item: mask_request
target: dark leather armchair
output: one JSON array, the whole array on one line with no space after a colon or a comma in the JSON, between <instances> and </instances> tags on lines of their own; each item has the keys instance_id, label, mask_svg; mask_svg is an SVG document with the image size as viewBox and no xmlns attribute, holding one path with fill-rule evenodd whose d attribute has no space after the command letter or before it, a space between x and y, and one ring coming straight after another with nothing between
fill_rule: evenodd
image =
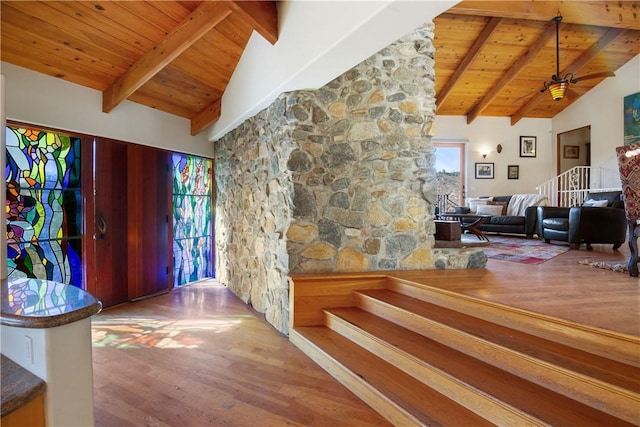
<instances>
[{"instance_id":1,"label":"dark leather armchair","mask_svg":"<svg viewBox=\"0 0 640 427\"><path fill-rule=\"evenodd\" d=\"M600 193L589 193L584 200L608 200L608 207L598 207L584 206L568 208L560 207L537 207L539 236L548 243L552 240L567 241L573 249L578 249L582 243L587 244L587 249L591 249L593 243L612 244L614 250L619 248L626 239L627 222L623 205L620 199L621 192L604 192Z\"/></svg>"}]
</instances>

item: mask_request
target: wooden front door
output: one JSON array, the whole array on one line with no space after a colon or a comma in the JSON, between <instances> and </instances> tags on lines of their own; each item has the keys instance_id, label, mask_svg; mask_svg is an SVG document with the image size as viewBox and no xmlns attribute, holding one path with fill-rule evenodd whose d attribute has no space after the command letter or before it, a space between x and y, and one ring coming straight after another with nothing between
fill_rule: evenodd
<instances>
[{"instance_id":1,"label":"wooden front door","mask_svg":"<svg viewBox=\"0 0 640 427\"><path fill-rule=\"evenodd\" d=\"M103 308L129 301L128 264L129 266L127 234L128 227L127 218L128 207L127 192L128 187L127 170L127 143L94 138L92 145L93 191L84 191L88 202L93 198L93 203L87 203L87 237L93 241L93 256L87 257L87 289L102 301Z\"/></svg>"},{"instance_id":2,"label":"wooden front door","mask_svg":"<svg viewBox=\"0 0 640 427\"><path fill-rule=\"evenodd\" d=\"M171 254L169 243L171 239L169 218L170 206L169 152L139 145L104 139L94 139L92 143L92 157L90 161L93 176L92 191L85 193L87 198L86 208L87 235L91 238L92 246L87 251L87 289L102 301L104 308L169 290L171 282Z\"/></svg>"},{"instance_id":3,"label":"wooden front door","mask_svg":"<svg viewBox=\"0 0 640 427\"><path fill-rule=\"evenodd\" d=\"M128 228L127 233L129 252L129 298L134 299L168 291L171 283L171 253L169 245L170 239L170 214L171 210L170 191L170 153L159 149L138 145L129 145L128 149L127 174L129 183L128 188Z\"/></svg>"}]
</instances>

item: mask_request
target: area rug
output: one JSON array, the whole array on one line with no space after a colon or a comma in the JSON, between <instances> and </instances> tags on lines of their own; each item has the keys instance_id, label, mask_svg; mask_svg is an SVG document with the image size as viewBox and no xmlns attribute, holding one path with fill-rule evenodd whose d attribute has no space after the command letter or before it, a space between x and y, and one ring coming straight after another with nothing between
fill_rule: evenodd
<instances>
[{"instance_id":1,"label":"area rug","mask_svg":"<svg viewBox=\"0 0 640 427\"><path fill-rule=\"evenodd\" d=\"M619 272L628 273L628 265L625 263L606 261L583 260L579 260L578 263L579 264L591 266L597 268L605 269L614 271Z\"/></svg>"},{"instance_id":2,"label":"area rug","mask_svg":"<svg viewBox=\"0 0 640 427\"><path fill-rule=\"evenodd\" d=\"M559 255L568 251L569 245L547 244L543 240L535 239L529 239L512 236L504 236L488 235L490 243L488 246L482 248L488 258L525 264L540 264Z\"/></svg>"}]
</instances>

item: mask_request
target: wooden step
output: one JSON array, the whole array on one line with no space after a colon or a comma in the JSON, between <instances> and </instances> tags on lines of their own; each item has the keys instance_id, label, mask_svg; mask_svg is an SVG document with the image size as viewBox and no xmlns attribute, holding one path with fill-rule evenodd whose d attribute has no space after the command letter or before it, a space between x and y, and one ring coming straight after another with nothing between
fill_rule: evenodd
<instances>
[{"instance_id":1,"label":"wooden step","mask_svg":"<svg viewBox=\"0 0 640 427\"><path fill-rule=\"evenodd\" d=\"M327 309L327 326L354 342L358 343L368 351L383 358L390 366L394 366L419 381L497 425L550 425L595 426L629 426L634 425L495 367L356 307ZM368 368L362 372L368 375L376 368Z\"/></svg>"},{"instance_id":2,"label":"wooden step","mask_svg":"<svg viewBox=\"0 0 640 427\"><path fill-rule=\"evenodd\" d=\"M291 341L315 361L358 396L396 426L425 426L432 425L455 426L491 426L491 423L452 400L435 391L391 364L385 361L334 331L324 326L305 326L292 329L290 335Z\"/></svg>"},{"instance_id":3,"label":"wooden step","mask_svg":"<svg viewBox=\"0 0 640 427\"><path fill-rule=\"evenodd\" d=\"M363 290L355 292L357 306L389 321L518 376L607 413L631 422L638 422L640 403L640 369L506 327L388 290Z\"/></svg>"},{"instance_id":4,"label":"wooden step","mask_svg":"<svg viewBox=\"0 0 640 427\"><path fill-rule=\"evenodd\" d=\"M475 317L569 346L629 365L640 367L640 337L579 324L570 321L472 297L419 283L404 278L388 275L385 288L403 294L463 313L471 313Z\"/></svg>"}]
</instances>

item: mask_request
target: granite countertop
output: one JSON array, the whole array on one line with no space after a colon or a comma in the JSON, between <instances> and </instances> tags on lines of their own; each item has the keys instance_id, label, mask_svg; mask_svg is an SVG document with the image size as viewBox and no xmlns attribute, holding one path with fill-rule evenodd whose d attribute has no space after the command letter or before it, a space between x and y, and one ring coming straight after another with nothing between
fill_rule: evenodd
<instances>
[{"instance_id":1,"label":"granite countertop","mask_svg":"<svg viewBox=\"0 0 640 427\"><path fill-rule=\"evenodd\" d=\"M6 279L1 281L0 304L0 325L28 328L49 328L63 325L87 318L99 312L102 306L101 302L88 292L74 286L52 281L28 278Z\"/></svg>"},{"instance_id":2,"label":"granite countertop","mask_svg":"<svg viewBox=\"0 0 640 427\"><path fill-rule=\"evenodd\" d=\"M1 416L3 417L26 404L45 391L46 385L44 381L19 365L4 355L1 355L1 380L2 385L1 390Z\"/></svg>"}]
</instances>

